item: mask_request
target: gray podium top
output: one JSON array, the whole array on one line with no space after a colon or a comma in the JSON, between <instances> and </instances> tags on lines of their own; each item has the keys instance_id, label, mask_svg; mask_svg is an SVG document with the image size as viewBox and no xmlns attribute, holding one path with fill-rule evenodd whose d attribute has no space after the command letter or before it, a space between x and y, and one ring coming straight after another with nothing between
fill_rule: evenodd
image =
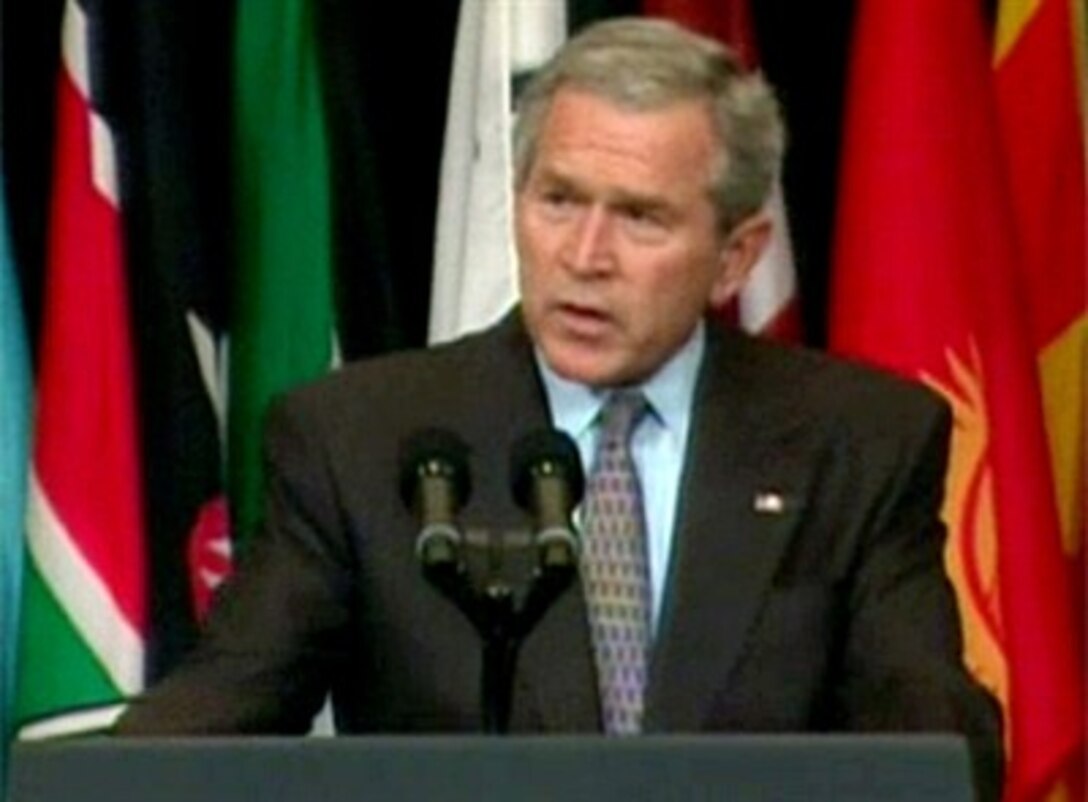
<instances>
[{"instance_id":1,"label":"gray podium top","mask_svg":"<svg viewBox=\"0 0 1088 802\"><path fill-rule=\"evenodd\" d=\"M238 737L208 739L86 739L15 745L9 802L320 802L374 801L475 802L482 800L632 802L643 800L755 800L863 802L968 802L972 797L966 744L959 737L935 735L781 735L772 736L649 736L619 739L588 736L486 737L479 736L298 738Z\"/></svg>"}]
</instances>

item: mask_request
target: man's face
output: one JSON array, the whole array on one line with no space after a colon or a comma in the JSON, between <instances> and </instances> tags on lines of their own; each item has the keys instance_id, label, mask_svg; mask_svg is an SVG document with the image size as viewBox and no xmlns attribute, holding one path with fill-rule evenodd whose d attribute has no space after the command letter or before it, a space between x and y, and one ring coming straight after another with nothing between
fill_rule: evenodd
<instances>
[{"instance_id":1,"label":"man's face","mask_svg":"<svg viewBox=\"0 0 1088 802\"><path fill-rule=\"evenodd\" d=\"M708 189L716 154L714 133L703 103L683 100L658 111L630 111L581 90L560 89L542 126L534 161L516 200L516 224L523 314L529 331L551 368L563 377L593 386L612 386L645 380L687 340L708 305L720 305L736 292L749 266L728 238L720 237Z\"/></svg>"}]
</instances>

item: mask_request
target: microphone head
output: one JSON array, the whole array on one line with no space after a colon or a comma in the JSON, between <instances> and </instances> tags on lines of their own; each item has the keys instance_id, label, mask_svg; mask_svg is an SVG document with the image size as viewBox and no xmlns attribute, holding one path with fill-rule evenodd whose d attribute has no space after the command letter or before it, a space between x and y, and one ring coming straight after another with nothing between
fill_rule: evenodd
<instances>
[{"instance_id":1,"label":"microphone head","mask_svg":"<svg viewBox=\"0 0 1088 802\"><path fill-rule=\"evenodd\" d=\"M570 495L571 507L577 506L584 494L584 476L577 446L567 434L556 429L541 429L529 433L519 439L511 449L510 474L514 499L521 508L532 512L532 496L534 477L548 475L558 475L565 479Z\"/></svg>"},{"instance_id":2,"label":"microphone head","mask_svg":"<svg viewBox=\"0 0 1088 802\"><path fill-rule=\"evenodd\" d=\"M417 493L421 479L430 476L442 476L450 482L458 509L465 504L471 492L471 484L468 466L468 447L458 435L448 430L434 427L418 430L403 440L400 446L398 459L399 467L399 488L402 501L411 510L415 510L417 502Z\"/></svg>"}]
</instances>

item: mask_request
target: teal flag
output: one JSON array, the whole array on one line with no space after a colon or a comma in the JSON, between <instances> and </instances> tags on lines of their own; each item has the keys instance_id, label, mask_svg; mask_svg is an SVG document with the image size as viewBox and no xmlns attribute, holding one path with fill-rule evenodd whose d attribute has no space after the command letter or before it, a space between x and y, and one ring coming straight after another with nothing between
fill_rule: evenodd
<instances>
[{"instance_id":1,"label":"teal flag","mask_svg":"<svg viewBox=\"0 0 1088 802\"><path fill-rule=\"evenodd\" d=\"M30 386L26 338L19 290L10 251L2 182L0 182L0 738L0 799L6 784L8 745L13 731L12 708L24 536L24 521Z\"/></svg>"}]
</instances>

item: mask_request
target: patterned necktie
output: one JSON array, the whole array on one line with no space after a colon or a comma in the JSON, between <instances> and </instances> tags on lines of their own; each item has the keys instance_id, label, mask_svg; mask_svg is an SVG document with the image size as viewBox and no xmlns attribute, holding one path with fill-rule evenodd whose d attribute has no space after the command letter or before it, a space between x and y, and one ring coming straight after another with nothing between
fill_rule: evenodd
<instances>
[{"instance_id":1,"label":"patterned necktie","mask_svg":"<svg viewBox=\"0 0 1088 802\"><path fill-rule=\"evenodd\" d=\"M605 733L612 734L637 734L641 727L650 642L650 612L651 598L643 508L639 482L630 448L631 436L649 405L640 391L615 392L601 412L598 446L586 493L581 568L595 653Z\"/></svg>"}]
</instances>

